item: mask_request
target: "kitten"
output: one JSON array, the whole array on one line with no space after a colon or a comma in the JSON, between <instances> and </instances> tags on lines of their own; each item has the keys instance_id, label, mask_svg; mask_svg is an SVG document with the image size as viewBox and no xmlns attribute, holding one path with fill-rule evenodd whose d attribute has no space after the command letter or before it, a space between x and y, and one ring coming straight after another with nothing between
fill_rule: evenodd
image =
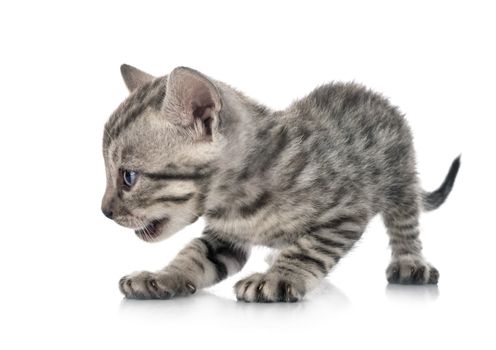
<instances>
[{"instance_id":1,"label":"kitten","mask_svg":"<svg viewBox=\"0 0 496 350\"><path fill-rule=\"evenodd\" d=\"M278 248L280 252L266 272L254 274L236 283L234 289L237 299L249 302L297 302L321 280L361 236L372 216L382 214L390 239L392 260L386 272L389 283L416 284L438 283L439 272L423 258L418 226L420 212L437 209L451 192L461 161L456 158L439 190L429 193L421 189L417 175L411 134L403 115L383 97L357 84L334 83L321 86L283 111L273 111L257 103L225 84L186 67L175 68L168 76L157 78L125 64L120 70L131 94L116 110L105 125L103 152L106 167L107 187L102 203L102 212L120 225L134 229L138 237L149 242L162 240L203 216L207 222L203 234L188 244L167 267L159 271L135 273L120 279L120 290L127 298L162 299L193 294L196 290L210 286L241 270L254 244Z\"/></svg>"}]
</instances>

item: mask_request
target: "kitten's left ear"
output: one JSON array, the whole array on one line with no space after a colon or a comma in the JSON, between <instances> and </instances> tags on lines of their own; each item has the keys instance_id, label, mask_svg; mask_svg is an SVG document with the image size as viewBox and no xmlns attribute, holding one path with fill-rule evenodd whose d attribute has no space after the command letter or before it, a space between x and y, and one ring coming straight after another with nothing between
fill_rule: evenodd
<instances>
[{"instance_id":1,"label":"kitten's left ear","mask_svg":"<svg viewBox=\"0 0 496 350\"><path fill-rule=\"evenodd\" d=\"M168 76L166 96L164 102L164 110L172 117L178 118L178 122L183 125L191 125L199 127L203 137L206 139L212 139L212 129L216 127L219 122L218 118L221 107L221 98L219 92L215 86L206 76L195 70L185 67L177 67Z\"/></svg>"},{"instance_id":2,"label":"kitten's left ear","mask_svg":"<svg viewBox=\"0 0 496 350\"><path fill-rule=\"evenodd\" d=\"M150 81L156 78L155 77L136 68L132 66L126 64L122 64L120 68L123 79L130 93L131 92L140 86Z\"/></svg>"}]
</instances>

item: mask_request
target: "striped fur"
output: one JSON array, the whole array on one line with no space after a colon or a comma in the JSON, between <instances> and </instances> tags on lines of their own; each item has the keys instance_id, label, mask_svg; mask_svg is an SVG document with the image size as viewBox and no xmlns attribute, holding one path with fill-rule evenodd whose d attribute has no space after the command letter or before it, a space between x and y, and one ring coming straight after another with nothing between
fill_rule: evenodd
<instances>
[{"instance_id":1,"label":"striped fur","mask_svg":"<svg viewBox=\"0 0 496 350\"><path fill-rule=\"evenodd\" d=\"M176 68L168 76L156 78L127 65L121 71L131 94L111 116L105 127L103 146L107 175L107 188L102 203L103 211L121 225L135 229L139 238L153 242L168 237L201 216L207 221L204 234L187 245L169 265L156 273L142 272L124 277L120 282L120 289L127 298L168 298L195 293L197 289L207 287L239 271L245 265L251 246L262 245L277 248L279 252L268 270L242 279L234 287L237 299L249 302L298 301L322 279L354 245L361 236L371 218L378 214L382 215L390 238L392 261L386 272L388 282L413 284L438 283L439 272L423 258L418 225L421 210L433 210L443 203L453 186L459 166L459 158L454 162L446 179L439 189L429 194L422 190L417 177L411 133L402 114L383 97L357 84L334 83L321 86L283 111L273 111L255 102L227 85L188 68ZM125 169L137 172L137 182L129 188L122 184L122 173Z\"/></svg>"}]
</instances>

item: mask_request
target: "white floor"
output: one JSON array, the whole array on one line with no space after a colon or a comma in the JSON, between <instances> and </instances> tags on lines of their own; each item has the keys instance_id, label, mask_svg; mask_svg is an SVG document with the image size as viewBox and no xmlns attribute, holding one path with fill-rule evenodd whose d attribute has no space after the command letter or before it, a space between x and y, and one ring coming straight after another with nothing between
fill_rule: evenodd
<instances>
[{"instance_id":1,"label":"white floor","mask_svg":"<svg viewBox=\"0 0 496 350\"><path fill-rule=\"evenodd\" d=\"M16 261L22 268L8 271L3 277L1 307L4 325L0 342L9 345L1 348L103 348L184 347L203 346L221 348L298 348L314 346L349 348L413 349L426 348L454 348L494 349L495 284L493 278L494 263L489 256L495 240L492 236L486 245L475 247L481 241L468 239L456 214L462 205L460 196L455 194L449 204L424 220L426 254L442 273L439 286L388 286L383 273L388 259L387 242L380 220L374 220L362 240L321 285L298 304L249 304L235 301L231 288L238 278L253 271L262 271L266 266L264 259L267 249L257 249L242 272L216 286L188 298L165 301L142 301L124 300L118 291L117 282L120 276L136 269L155 269L163 265L184 242L197 233L201 223L156 246L142 243L129 231L101 222L101 232L78 233L79 242L64 240L61 226L56 234L60 242L50 241L50 232L39 230L39 239L26 243L26 249L15 254L26 255ZM475 254L469 249L479 249Z\"/></svg>"}]
</instances>

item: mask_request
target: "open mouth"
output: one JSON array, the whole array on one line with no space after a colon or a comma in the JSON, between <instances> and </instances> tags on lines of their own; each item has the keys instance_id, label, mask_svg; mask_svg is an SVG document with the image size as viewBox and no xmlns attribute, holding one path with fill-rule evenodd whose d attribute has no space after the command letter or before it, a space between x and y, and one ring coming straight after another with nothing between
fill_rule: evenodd
<instances>
[{"instance_id":1,"label":"open mouth","mask_svg":"<svg viewBox=\"0 0 496 350\"><path fill-rule=\"evenodd\" d=\"M166 216L165 218L153 220L146 226L140 229L136 230L135 231L135 232L137 236L145 241L152 241L159 236L162 231L162 230L169 220Z\"/></svg>"}]
</instances>

